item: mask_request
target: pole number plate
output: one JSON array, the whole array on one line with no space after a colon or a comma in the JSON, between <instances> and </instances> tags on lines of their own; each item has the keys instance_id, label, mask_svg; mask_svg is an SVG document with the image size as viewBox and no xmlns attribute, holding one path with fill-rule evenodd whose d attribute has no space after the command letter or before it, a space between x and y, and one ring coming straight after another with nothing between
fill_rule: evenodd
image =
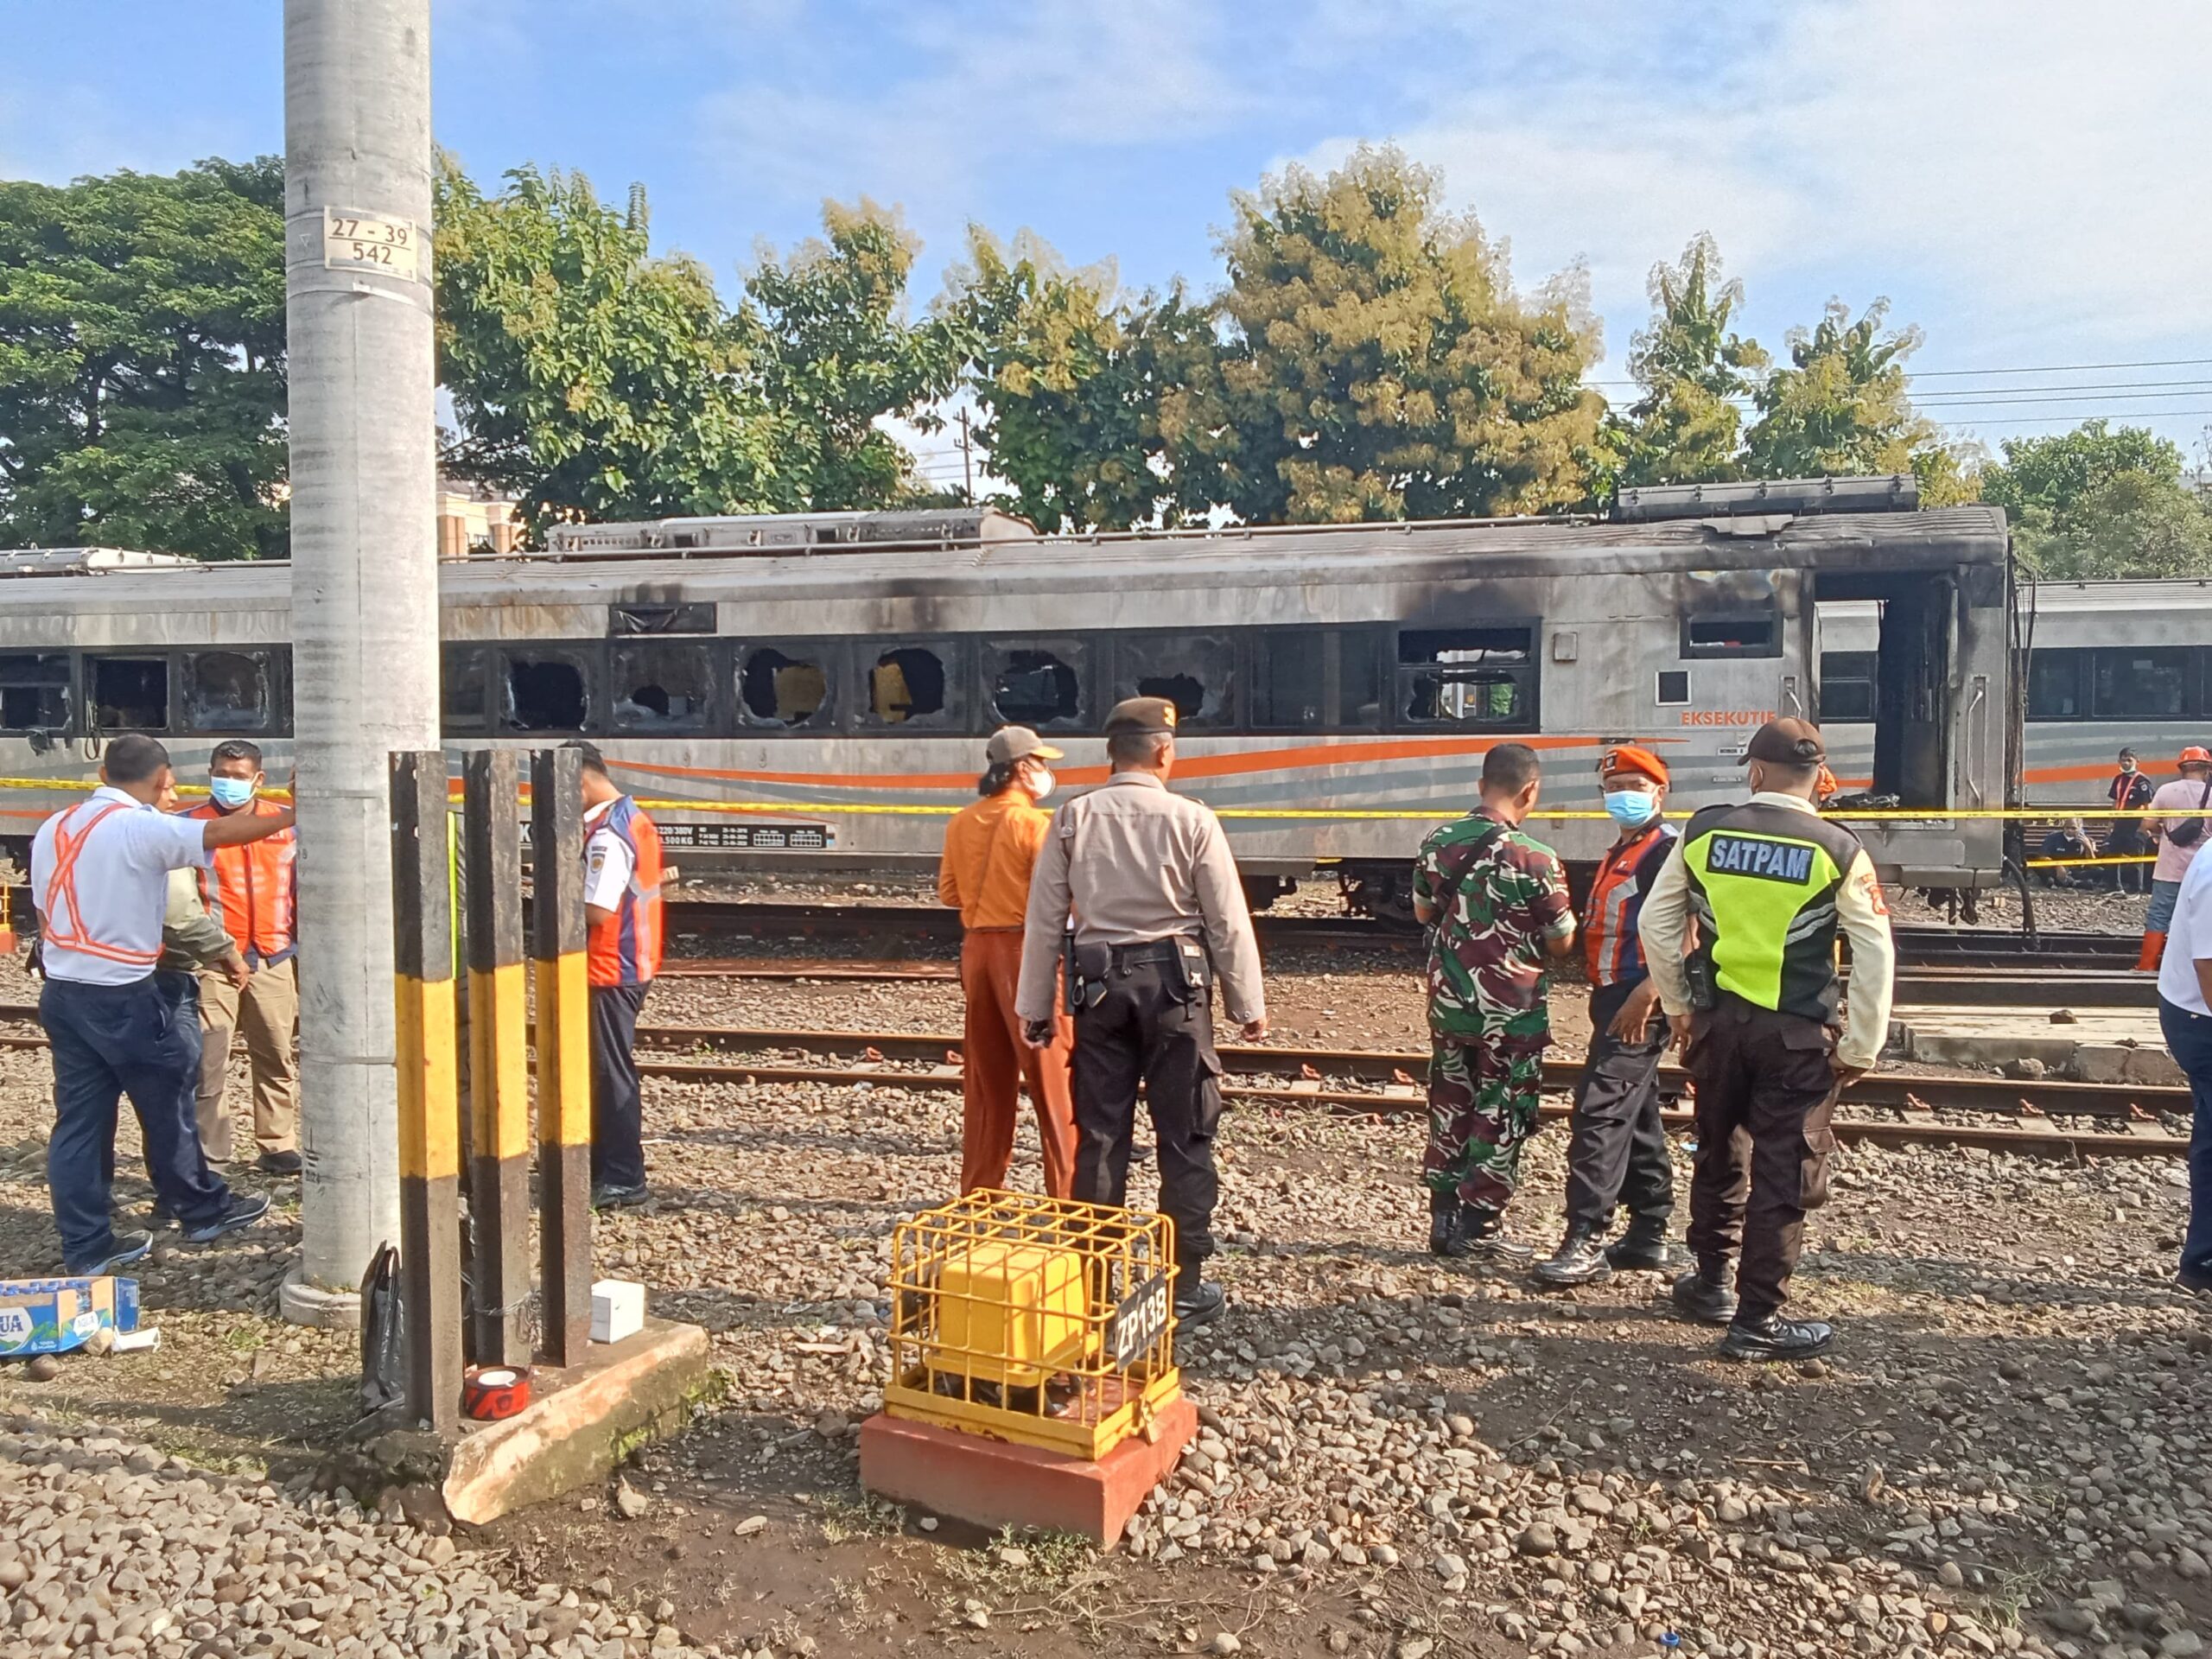
<instances>
[{"instance_id":1,"label":"pole number plate","mask_svg":"<svg viewBox=\"0 0 2212 1659\"><path fill-rule=\"evenodd\" d=\"M425 281L426 252L422 228L404 220L325 208L324 263L326 268L372 270L404 281Z\"/></svg>"},{"instance_id":2,"label":"pole number plate","mask_svg":"<svg viewBox=\"0 0 2212 1659\"><path fill-rule=\"evenodd\" d=\"M1157 1274L1135 1287L1118 1306L1109 1320L1105 1338L1115 1365L1124 1369L1143 1356L1167 1329L1171 1313L1170 1279L1164 1274Z\"/></svg>"}]
</instances>

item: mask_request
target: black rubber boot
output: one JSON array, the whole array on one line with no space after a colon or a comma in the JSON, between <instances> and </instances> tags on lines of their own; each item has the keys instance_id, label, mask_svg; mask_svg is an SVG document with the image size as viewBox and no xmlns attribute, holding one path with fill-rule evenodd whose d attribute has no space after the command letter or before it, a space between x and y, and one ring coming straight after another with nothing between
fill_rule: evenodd
<instances>
[{"instance_id":1,"label":"black rubber boot","mask_svg":"<svg viewBox=\"0 0 2212 1659\"><path fill-rule=\"evenodd\" d=\"M1610 1277L1613 1268L1603 1244L1604 1227L1590 1222L1572 1222L1556 1254L1535 1266L1534 1274L1541 1282L1564 1287L1601 1282Z\"/></svg>"},{"instance_id":2,"label":"black rubber boot","mask_svg":"<svg viewBox=\"0 0 2212 1659\"><path fill-rule=\"evenodd\" d=\"M1469 1251L1462 1220L1462 1209L1455 1192L1432 1191L1429 1195L1431 1213L1429 1250L1433 1255L1453 1258L1465 1257Z\"/></svg>"},{"instance_id":3,"label":"black rubber boot","mask_svg":"<svg viewBox=\"0 0 2212 1659\"><path fill-rule=\"evenodd\" d=\"M1503 1231L1501 1214L1469 1205L1461 1208L1461 1230L1465 1243L1465 1253L1512 1266L1526 1265L1535 1258L1534 1248L1510 1239Z\"/></svg>"},{"instance_id":4,"label":"black rubber boot","mask_svg":"<svg viewBox=\"0 0 2212 1659\"><path fill-rule=\"evenodd\" d=\"M1614 1269L1621 1271L1678 1271L1690 1265L1687 1250L1667 1239L1665 1220L1639 1216L1632 1218L1621 1237L1605 1249L1605 1259Z\"/></svg>"},{"instance_id":5,"label":"black rubber boot","mask_svg":"<svg viewBox=\"0 0 2212 1659\"><path fill-rule=\"evenodd\" d=\"M1827 1323L1815 1321L1790 1321L1770 1313L1762 1316L1732 1320L1719 1350L1724 1357L1739 1360L1796 1361L1814 1357L1826 1351L1832 1344L1834 1332Z\"/></svg>"},{"instance_id":6,"label":"black rubber boot","mask_svg":"<svg viewBox=\"0 0 2212 1659\"><path fill-rule=\"evenodd\" d=\"M1173 1301L1173 1313L1179 1326L1186 1327L1207 1324L1218 1318L1225 1309L1225 1294L1219 1284L1200 1279L1193 1273L1190 1277L1178 1280L1181 1287Z\"/></svg>"},{"instance_id":7,"label":"black rubber boot","mask_svg":"<svg viewBox=\"0 0 2212 1659\"><path fill-rule=\"evenodd\" d=\"M1694 1322L1718 1325L1729 1325L1737 1312L1738 1299L1732 1287L1732 1263L1727 1257L1714 1257L1676 1278L1672 1287L1672 1300L1678 1313Z\"/></svg>"}]
</instances>

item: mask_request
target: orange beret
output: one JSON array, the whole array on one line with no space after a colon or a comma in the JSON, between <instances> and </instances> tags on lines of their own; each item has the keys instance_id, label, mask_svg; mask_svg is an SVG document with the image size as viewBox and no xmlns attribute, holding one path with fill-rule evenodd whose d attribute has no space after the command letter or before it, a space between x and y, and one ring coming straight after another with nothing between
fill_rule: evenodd
<instances>
[{"instance_id":1,"label":"orange beret","mask_svg":"<svg viewBox=\"0 0 2212 1659\"><path fill-rule=\"evenodd\" d=\"M1638 772L1662 785L1670 783L1669 770L1664 760L1650 750L1639 746L1624 744L1610 747L1602 753L1598 769L1601 775L1624 772Z\"/></svg>"}]
</instances>

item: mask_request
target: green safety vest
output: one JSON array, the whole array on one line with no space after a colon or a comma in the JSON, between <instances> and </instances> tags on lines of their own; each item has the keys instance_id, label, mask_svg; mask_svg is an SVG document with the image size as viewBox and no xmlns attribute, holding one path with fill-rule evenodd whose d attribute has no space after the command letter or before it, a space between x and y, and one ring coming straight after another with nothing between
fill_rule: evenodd
<instances>
[{"instance_id":1,"label":"green safety vest","mask_svg":"<svg viewBox=\"0 0 2212 1659\"><path fill-rule=\"evenodd\" d=\"M1689 964L1693 999L1699 1007L1713 1007L1720 991L1761 1007L1833 1024L1840 1001L1836 962L1837 894L1862 849L1851 830L1815 815L1756 802L1707 808L1694 815L1684 830L1681 851L1700 938Z\"/></svg>"}]
</instances>

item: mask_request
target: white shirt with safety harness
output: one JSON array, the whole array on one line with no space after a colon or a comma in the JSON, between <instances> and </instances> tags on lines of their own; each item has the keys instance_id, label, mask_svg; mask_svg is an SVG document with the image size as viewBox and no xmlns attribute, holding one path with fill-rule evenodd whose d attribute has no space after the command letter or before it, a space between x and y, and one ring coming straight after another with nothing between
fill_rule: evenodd
<instances>
[{"instance_id":1,"label":"white shirt with safety harness","mask_svg":"<svg viewBox=\"0 0 2212 1659\"><path fill-rule=\"evenodd\" d=\"M33 899L41 923L41 958L48 978L115 987L133 983L150 975L162 949L169 871L209 865L205 822L169 816L118 789L103 785L80 804L46 820L35 836L29 868Z\"/></svg>"}]
</instances>

